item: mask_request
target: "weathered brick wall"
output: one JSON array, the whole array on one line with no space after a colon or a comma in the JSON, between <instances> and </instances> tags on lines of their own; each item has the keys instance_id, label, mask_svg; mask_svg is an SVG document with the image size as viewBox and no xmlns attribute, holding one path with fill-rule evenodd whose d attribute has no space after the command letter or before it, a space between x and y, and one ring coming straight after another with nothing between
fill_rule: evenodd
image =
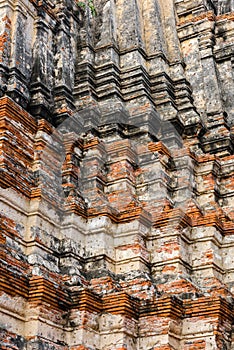
<instances>
[{"instance_id":1,"label":"weathered brick wall","mask_svg":"<svg viewBox=\"0 0 234 350\"><path fill-rule=\"evenodd\" d=\"M97 16L93 16L88 8L82 9L72 0L41 1L27 0L9 1L0 1L0 228L0 348L16 350L192 350L233 349L234 238L234 206L233 105L234 97L233 71L234 1L172 0L94 0Z\"/></svg>"}]
</instances>

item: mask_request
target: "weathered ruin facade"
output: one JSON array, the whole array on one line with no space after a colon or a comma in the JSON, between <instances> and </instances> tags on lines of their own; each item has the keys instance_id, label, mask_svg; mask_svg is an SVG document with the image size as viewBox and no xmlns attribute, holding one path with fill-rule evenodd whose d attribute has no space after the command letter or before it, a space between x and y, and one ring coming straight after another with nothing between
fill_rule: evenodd
<instances>
[{"instance_id":1,"label":"weathered ruin facade","mask_svg":"<svg viewBox=\"0 0 234 350\"><path fill-rule=\"evenodd\" d=\"M0 5L0 205L0 349L21 350L224 350L234 349L233 311L234 275L234 164L233 150L234 130L234 0L94 0L96 16L92 15L89 6L78 6L74 0L1 0Z\"/></svg>"}]
</instances>

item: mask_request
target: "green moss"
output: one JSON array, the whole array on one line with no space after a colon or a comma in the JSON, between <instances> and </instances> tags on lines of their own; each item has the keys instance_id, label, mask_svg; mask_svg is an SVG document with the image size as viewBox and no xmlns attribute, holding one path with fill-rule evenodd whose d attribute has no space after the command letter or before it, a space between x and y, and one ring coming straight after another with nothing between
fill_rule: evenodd
<instances>
[{"instance_id":1,"label":"green moss","mask_svg":"<svg viewBox=\"0 0 234 350\"><path fill-rule=\"evenodd\" d=\"M88 6L91 12L92 16L96 16L97 14L97 12L93 2L93 0L87 0L85 1L79 1L77 2L77 6L84 9L87 7L85 6Z\"/></svg>"}]
</instances>

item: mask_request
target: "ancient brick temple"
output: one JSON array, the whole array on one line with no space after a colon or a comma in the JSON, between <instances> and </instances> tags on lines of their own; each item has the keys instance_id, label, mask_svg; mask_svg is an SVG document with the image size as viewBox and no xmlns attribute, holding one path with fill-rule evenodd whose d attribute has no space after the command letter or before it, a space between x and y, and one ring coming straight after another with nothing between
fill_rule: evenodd
<instances>
[{"instance_id":1,"label":"ancient brick temple","mask_svg":"<svg viewBox=\"0 0 234 350\"><path fill-rule=\"evenodd\" d=\"M77 4L75 0L0 0L0 262L0 349L26 350L234 350L234 99L234 0L96 0Z\"/></svg>"}]
</instances>

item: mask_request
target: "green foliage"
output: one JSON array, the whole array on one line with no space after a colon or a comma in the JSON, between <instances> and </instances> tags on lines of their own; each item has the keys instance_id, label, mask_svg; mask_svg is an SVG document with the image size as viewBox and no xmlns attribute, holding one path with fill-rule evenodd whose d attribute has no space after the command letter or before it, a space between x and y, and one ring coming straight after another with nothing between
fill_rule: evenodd
<instances>
[{"instance_id":1,"label":"green foliage","mask_svg":"<svg viewBox=\"0 0 234 350\"><path fill-rule=\"evenodd\" d=\"M96 16L97 14L97 12L93 2L93 0L87 0L85 1L79 1L77 2L77 6L78 6L83 9L87 8L85 7L88 6L91 12L92 16Z\"/></svg>"}]
</instances>

